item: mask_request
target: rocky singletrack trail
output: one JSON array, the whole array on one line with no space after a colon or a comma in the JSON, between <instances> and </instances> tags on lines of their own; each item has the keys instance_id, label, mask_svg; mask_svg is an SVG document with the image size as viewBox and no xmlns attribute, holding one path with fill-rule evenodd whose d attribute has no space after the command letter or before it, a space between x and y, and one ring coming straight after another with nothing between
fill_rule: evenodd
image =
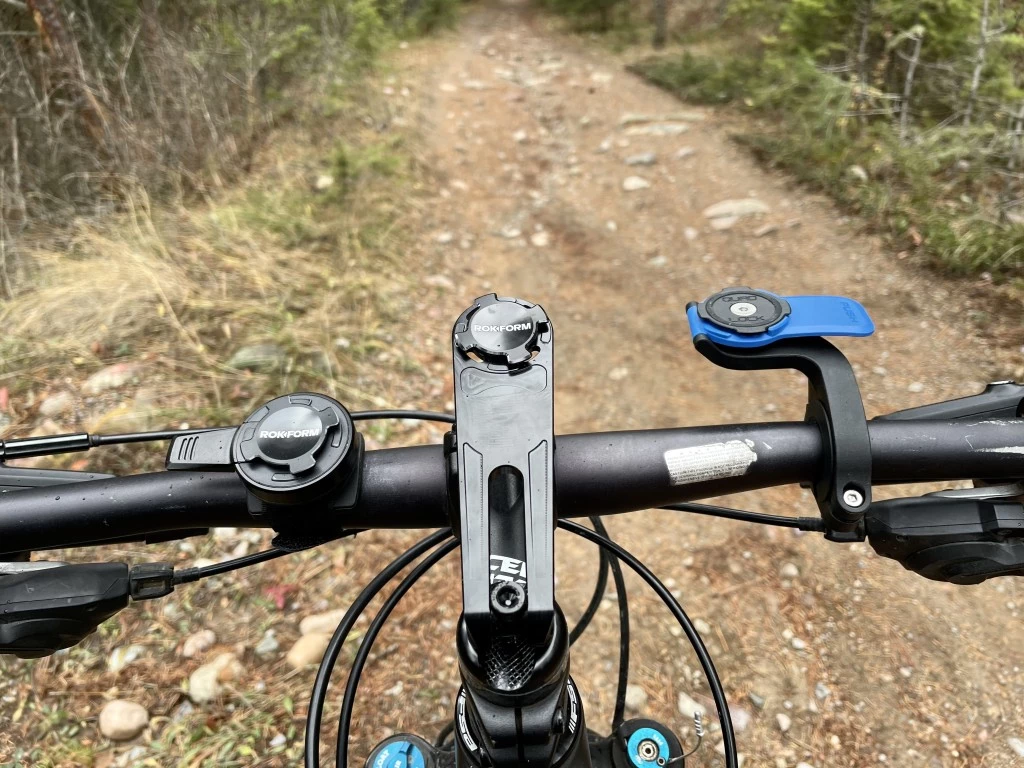
<instances>
[{"instance_id":1,"label":"rocky singletrack trail","mask_svg":"<svg viewBox=\"0 0 1024 768\"><path fill-rule=\"evenodd\" d=\"M557 343L556 421L560 432L802 418L805 391L802 376L783 372L744 374L717 369L691 349L684 305L731 285L750 285L786 293L839 293L858 298L878 325L874 337L840 343L856 367L869 416L980 390L983 382L1011 373L1021 340L1019 327L990 309L977 285L948 281L902 260L823 199L760 167L728 138L729 115L689 107L629 74L615 56L558 31L556 22L518 3L477 6L447 38L414 44L398 57L399 81L415 85L401 100L426 140L425 160L439 181L423 207L425 283L438 297L420 323L430 338L476 296L493 291L539 301L554 320ZM705 631L731 698L747 766L1012 766L1023 761L1024 644L1018 631L1024 591L1010 579L966 589L931 583L876 557L867 545L838 546L814 536L654 510L608 521L612 535L641 555L674 590ZM686 729L684 695L714 711L694 659L653 597L632 579L635 710ZM588 698L588 726L604 730L614 696L616 632L614 601L607 600L591 633L574 649L573 668ZM593 579L593 552L566 536L559 539L558 589L571 621L586 602ZM781 489L729 500L755 510L812 515L814 505L807 491ZM714 734L693 764L721 765ZM446 371L444 343L430 354L435 370Z\"/></svg>"}]
</instances>

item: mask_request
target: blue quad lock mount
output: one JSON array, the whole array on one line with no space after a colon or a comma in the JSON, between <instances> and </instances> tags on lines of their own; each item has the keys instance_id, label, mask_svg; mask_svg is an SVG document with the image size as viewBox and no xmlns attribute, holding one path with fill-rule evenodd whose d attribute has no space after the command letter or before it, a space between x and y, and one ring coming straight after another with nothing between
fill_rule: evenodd
<instances>
[{"instance_id":1,"label":"blue quad lock mount","mask_svg":"<svg viewBox=\"0 0 1024 768\"><path fill-rule=\"evenodd\" d=\"M861 541L865 538L863 519L871 501L871 453L866 417L853 369L843 354L823 337L872 335L875 327L864 307L853 299L839 296L781 296L759 289L741 287L722 290L702 302L688 304L686 309L693 342L699 353L719 366L735 370L796 369L808 378L808 400L804 420L816 425L821 433L825 462L811 484L823 521L826 538L837 541Z\"/></svg>"}]
</instances>

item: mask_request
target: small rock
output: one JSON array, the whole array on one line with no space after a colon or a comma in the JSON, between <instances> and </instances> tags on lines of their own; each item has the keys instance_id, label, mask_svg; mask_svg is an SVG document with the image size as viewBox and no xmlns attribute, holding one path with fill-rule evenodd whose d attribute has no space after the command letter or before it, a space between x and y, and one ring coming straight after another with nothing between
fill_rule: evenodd
<instances>
[{"instance_id":1,"label":"small rock","mask_svg":"<svg viewBox=\"0 0 1024 768\"><path fill-rule=\"evenodd\" d=\"M141 371L141 365L134 363L118 363L101 369L88 378L82 386L83 392L88 395L96 395L108 390L120 387L137 380Z\"/></svg>"},{"instance_id":2,"label":"small rock","mask_svg":"<svg viewBox=\"0 0 1024 768\"><path fill-rule=\"evenodd\" d=\"M346 613L346 609L337 609L323 613L311 615L306 617L300 622L299 629L301 634L305 635L313 633L321 633L332 634L340 623Z\"/></svg>"},{"instance_id":3,"label":"small rock","mask_svg":"<svg viewBox=\"0 0 1024 768\"><path fill-rule=\"evenodd\" d=\"M130 740L138 736L147 725L149 720L149 715L146 708L137 703L125 700L113 700L104 705L99 716L99 728L102 735L109 739L116 741Z\"/></svg>"},{"instance_id":4,"label":"small rock","mask_svg":"<svg viewBox=\"0 0 1024 768\"><path fill-rule=\"evenodd\" d=\"M645 690L641 687L637 685L627 685L625 701L626 708L636 713L642 712L645 708L648 700L648 696Z\"/></svg>"},{"instance_id":5,"label":"small rock","mask_svg":"<svg viewBox=\"0 0 1024 768\"><path fill-rule=\"evenodd\" d=\"M325 191L333 186L335 182L335 177L324 174L317 177L314 183L314 187L316 191Z\"/></svg>"},{"instance_id":6,"label":"small rock","mask_svg":"<svg viewBox=\"0 0 1024 768\"><path fill-rule=\"evenodd\" d=\"M823 700L827 698L831 693L830 689L827 685L822 682L818 682L815 686L815 695L819 700Z\"/></svg>"},{"instance_id":7,"label":"small rock","mask_svg":"<svg viewBox=\"0 0 1024 768\"><path fill-rule=\"evenodd\" d=\"M663 255L658 255L648 260L648 264L653 267L659 268L664 266L668 263L668 259Z\"/></svg>"},{"instance_id":8,"label":"small rock","mask_svg":"<svg viewBox=\"0 0 1024 768\"><path fill-rule=\"evenodd\" d=\"M695 713L699 713L702 718L706 717L707 711L705 707L681 691L678 695L677 704L679 712L688 719L692 719Z\"/></svg>"},{"instance_id":9,"label":"small rock","mask_svg":"<svg viewBox=\"0 0 1024 768\"><path fill-rule=\"evenodd\" d=\"M730 715L734 728L736 732L743 732L749 727L753 720L753 716L747 709L730 704Z\"/></svg>"},{"instance_id":10,"label":"small rock","mask_svg":"<svg viewBox=\"0 0 1024 768\"><path fill-rule=\"evenodd\" d=\"M271 748L275 748L283 746L287 743L287 737L283 734L279 733L272 738L268 743Z\"/></svg>"},{"instance_id":11,"label":"small rock","mask_svg":"<svg viewBox=\"0 0 1024 768\"><path fill-rule=\"evenodd\" d=\"M594 151L600 154L606 153L612 149L612 142L610 139L606 139L601 142L597 149Z\"/></svg>"},{"instance_id":12,"label":"small rock","mask_svg":"<svg viewBox=\"0 0 1024 768\"><path fill-rule=\"evenodd\" d=\"M796 650L801 651L806 649L807 645L805 641L795 636L790 642L791 646Z\"/></svg>"},{"instance_id":13,"label":"small rock","mask_svg":"<svg viewBox=\"0 0 1024 768\"><path fill-rule=\"evenodd\" d=\"M799 577L799 571L796 565L792 563L785 563L780 570L780 577L791 579Z\"/></svg>"},{"instance_id":14,"label":"small rock","mask_svg":"<svg viewBox=\"0 0 1024 768\"><path fill-rule=\"evenodd\" d=\"M240 370L248 370L256 372L272 372L283 368L287 360L287 352L277 344L269 343L261 343L243 347L236 351L227 362L227 366Z\"/></svg>"},{"instance_id":15,"label":"small rock","mask_svg":"<svg viewBox=\"0 0 1024 768\"><path fill-rule=\"evenodd\" d=\"M295 669L301 669L310 664L319 663L322 658L331 638L331 634L320 632L311 632L300 637L288 652L285 660Z\"/></svg>"},{"instance_id":16,"label":"small rock","mask_svg":"<svg viewBox=\"0 0 1024 768\"><path fill-rule=\"evenodd\" d=\"M238 536L239 529L236 527L214 527L211 532L215 540L221 543L224 543L232 541Z\"/></svg>"},{"instance_id":17,"label":"small rock","mask_svg":"<svg viewBox=\"0 0 1024 768\"><path fill-rule=\"evenodd\" d=\"M697 151L692 147L686 146L679 149L675 154L675 159L685 159L694 155Z\"/></svg>"},{"instance_id":18,"label":"small rock","mask_svg":"<svg viewBox=\"0 0 1024 768\"><path fill-rule=\"evenodd\" d=\"M693 623L695 628L699 634L704 635L711 633L711 627L705 620L697 618Z\"/></svg>"},{"instance_id":19,"label":"small rock","mask_svg":"<svg viewBox=\"0 0 1024 768\"><path fill-rule=\"evenodd\" d=\"M865 169L859 165L852 165L847 168L847 174L852 177L862 182L868 181L869 177Z\"/></svg>"},{"instance_id":20,"label":"small rock","mask_svg":"<svg viewBox=\"0 0 1024 768\"><path fill-rule=\"evenodd\" d=\"M447 83L441 83L439 87L442 92L451 93L456 92L458 87L453 84Z\"/></svg>"},{"instance_id":21,"label":"small rock","mask_svg":"<svg viewBox=\"0 0 1024 768\"><path fill-rule=\"evenodd\" d=\"M792 723L791 717L783 713L776 714L776 721L779 729L783 734L790 730Z\"/></svg>"},{"instance_id":22,"label":"small rock","mask_svg":"<svg viewBox=\"0 0 1024 768\"><path fill-rule=\"evenodd\" d=\"M146 650L144 646L133 644L134 645L122 646L114 649L108 659L108 670L115 674L117 673L140 657Z\"/></svg>"},{"instance_id":23,"label":"small rock","mask_svg":"<svg viewBox=\"0 0 1024 768\"><path fill-rule=\"evenodd\" d=\"M1007 742L1011 749L1017 756L1024 757L1024 740L1018 738L1012 737L1007 739Z\"/></svg>"},{"instance_id":24,"label":"small rock","mask_svg":"<svg viewBox=\"0 0 1024 768\"><path fill-rule=\"evenodd\" d=\"M624 179L622 183L622 187L624 191L629 192L637 191L650 188L651 184L644 178L636 176L631 176Z\"/></svg>"},{"instance_id":25,"label":"small rock","mask_svg":"<svg viewBox=\"0 0 1024 768\"><path fill-rule=\"evenodd\" d=\"M611 81L613 77L610 73L602 72L598 71L592 73L590 78L592 82L599 83L607 83Z\"/></svg>"},{"instance_id":26,"label":"small rock","mask_svg":"<svg viewBox=\"0 0 1024 768\"><path fill-rule=\"evenodd\" d=\"M454 241L454 234L449 231L444 231L439 233L435 237L435 241L440 244L444 245L449 244Z\"/></svg>"},{"instance_id":27,"label":"small rock","mask_svg":"<svg viewBox=\"0 0 1024 768\"><path fill-rule=\"evenodd\" d=\"M186 700L181 703L174 711L171 716L171 721L177 723L191 716L195 711L195 707L190 701Z\"/></svg>"},{"instance_id":28,"label":"small rock","mask_svg":"<svg viewBox=\"0 0 1024 768\"><path fill-rule=\"evenodd\" d=\"M748 698L755 707L759 710L763 709L766 702L765 698L753 692L748 693Z\"/></svg>"},{"instance_id":29,"label":"small rock","mask_svg":"<svg viewBox=\"0 0 1024 768\"><path fill-rule=\"evenodd\" d=\"M630 136L678 136L686 133L689 129L688 125L681 123L654 123L645 125L636 125L625 130L625 135Z\"/></svg>"},{"instance_id":30,"label":"small rock","mask_svg":"<svg viewBox=\"0 0 1024 768\"><path fill-rule=\"evenodd\" d=\"M688 241L692 241L696 240L699 236L698 230L692 227L685 227L684 230L684 236Z\"/></svg>"},{"instance_id":31,"label":"small rock","mask_svg":"<svg viewBox=\"0 0 1024 768\"><path fill-rule=\"evenodd\" d=\"M914 393L922 393L925 389L925 385L920 382L912 382L907 388L909 392Z\"/></svg>"},{"instance_id":32,"label":"small rock","mask_svg":"<svg viewBox=\"0 0 1024 768\"><path fill-rule=\"evenodd\" d=\"M181 654L184 658L192 658L204 652L214 645L216 641L216 635L211 629L204 629L189 636L182 645Z\"/></svg>"},{"instance_id":33,"label":"small rock","mask_svg":"<svg viewBox=\"0 0 1024 768\"><path fill-rule=\"evenodd\" d=\"M908 666L904 666L899 668L900 675L904 678L908 679L912 676L913 672L913 668Z\"/></svg>"},{"instance_id":34,"label":"small rock","mask_svg":"<svg viewBox=\"0 0 1024 768\"><path fill-rule=\"evenodd\" d=\"M454 282L446 276L438 274L424 278L424 284L428 286L448 290L454 290L455 286Z\"/></svg>"},{"instance_id":35,"label":"small rock","mask_svg":"<svg viewBox=\"0 0 1024 768\"><path fill-rule=\"evenodd\" d=\"M69 392L63 391L49 396L42 401L39 407L39 413L44 416L49 417L53 417L70 412L74 406L74 398Z\"/></svg>"},{"instance_id":36,"label":"small rock","mask_svg":"<svg viewBox=\"0 0 1024 768\"><path fill-rule=\"evenodd\" d=\"M778 231L778 226L774 224L765 224L758 228L753 233L755 237L760 238L776 232Z\"/></svg>"},{"instance_id":37,"label":"small rock","mask_svg":"<svg viewBox=\"0 0 1024 768\"><path fill-rule=\"evenodd\" d=\"M771 210L765 203L755 198L742 198L740 199L728 199L715 204L704 209L703 214L708 219L739 217L767 213Z\"/></svg>"},{"instance_id":38,"label":"small rock","mask_svg":"<svg viewBox=\"0 0 1024 768\"><path fill-rule=\"evenodd\" d=\"M522 233L520 229L514 226L508 225L499 230L500 236L506 239L514 239L519 237Z\"/></svg>"},{"instance_id":39,"label":"small rock","mask_svg":"<svg viewBox=\"0 0 1024 768\"><path fill-rule=\"evenodd\" d=\"M872 368L872 372L877 375L883 377L887 376L887 369L882 366L876 366Z\"/></svg>"},{"instance_id":40,"label":"small rock","mask_svg":"<svg viewBox=\"0 0 1024 768\"><path fill-rule=\"evenodd\" d=\"M619 125L621 127L656 122L697 122L705 120L705 116L702 112L689 111L669 114L660 114L626 113L620 118Z\"/></svg>"},{"instance_id":41,"label":"small rock","mask_svg":"<svg viewBox=\"0 0 1024 768\"><path fill-rule=\"evenodd\" d=\"M614 381L620 381L626 378L629 374L629 369L625 367L617 367L609 370L608 377Z\"/></svg>"},{"instance_id":42,"label":"small rock","mask_svg":"<svg viewBox=\"0 0 1024 768\"><path fill-rule=\"evenodd\" d=\"M223 692L223 682L231 680L241 675L244 670L233 653L222 653L212 661L197 668L189 677L189 697L195 704L203 704L217 699Z\"/></svg>"},{"instance_id":43,"label":"small rock","mask_svg":"<svg viewBox=\"0 0 1024 768\"><path fill-rule=\"evenodd\" d=\"M613 232L617 231L618 227L616 222L612 220L608 220L606 223L606 227L609 231Z\"/></svg>"},{"instance_id":44,"label":"small rock","mask_svg":"<svg viewBox=\"0 0 1024 768\"><path fill-rule=\"evenodd\" d=\"M273 629L268 629L253 650L256 655L261 657L268 656L278 651L280 646Z\"/></svg>"},{"instance_id":45,"label":"small rock","mask_svg":"<svg viewBox=\"0 0 1024 768\"><path fill-rule=\"evenodd\" d=\"M526 142L528 138L528 134L526 130L520 129L515 132L512 137L515 142L521 144Z\"/></svg>"},{"instance_id":46,"label":"small rock","mask_svg":"<svg viewBox=\"0 0 1024 768\"><path fill-rule=\"evenodd\" d=\"M633 166L650 166L655 164L657 159L655 153L651 152L646 152L628 156L625 160L626 165Z\"/></svg>"},{"instance_id":47,"label":"small rock","mask_svg":"<svg viewBox=\"0 0 1024 768\"><path fill-rule=\"evenodd\" d=\"M540 248L547 247L550 243L550 234L546 231L542 230L531 235L530 240L533 246Z\"/></svg>"},{"instance_id":48,"label":"small rock","mask_svg":"<svg viewBox=\"0 0 1024 768\"><path fill-rule=\"evenodd\" d=\"M720 217L712 219L710 222L712 228L717 231L726 231L732 228L739 220L739 216L731 216L727 217Z\"/></svg>"}]
</instances>

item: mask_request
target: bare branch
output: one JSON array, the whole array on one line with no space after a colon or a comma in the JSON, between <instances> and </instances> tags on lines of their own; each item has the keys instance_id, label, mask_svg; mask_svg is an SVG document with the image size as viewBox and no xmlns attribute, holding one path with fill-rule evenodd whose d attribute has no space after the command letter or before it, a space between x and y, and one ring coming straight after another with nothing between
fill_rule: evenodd
<instances>
[{"instance_id":1,"label":"bare branch","mask_svg":"<svg viewBox=\"0 0 1024 768\"><path fill-rule=\"evenodd\" d=\"M20 0L0 0L0 3L18 10L27 12L28 8L26 4Z\"/></svg>"}]
</instances>

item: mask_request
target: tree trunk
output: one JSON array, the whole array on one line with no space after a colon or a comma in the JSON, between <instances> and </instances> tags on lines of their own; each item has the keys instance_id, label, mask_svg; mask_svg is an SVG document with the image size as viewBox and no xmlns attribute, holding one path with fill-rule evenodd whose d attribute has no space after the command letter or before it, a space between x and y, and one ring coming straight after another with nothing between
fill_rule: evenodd
<instances>
[{"instance_id":1,"label":"tree trunk","mask_svg":"<svg viewBox=\"0 0 1024 768\"><path fill-rule=\"evenodd\" d=\"M667 39L668 15L668 0L653 0L654 18L654 30L652 42L652 46L656 49L660 49L665 46Z\"/></svg>"},{"instance_id":2,"label":"tree trunk","mask_svg":"<svg viewBox=\"0 0 1024 768\"><path fill-rule=\"evenodd\" d=\"M910 100L912 89L914 74L919 61L923 38L923 31L915 37L914 51L908 66L904 83L903 97L901 103L899 136L901 141L906 139L908 128L910 109Z\"/></svg>"},{"instance_id":3,"label":"tree trunk","mask_svg":"<svg viewBox=\"0 0 1024 768\"><path fill-rule=\"evenodd\" d=\"M856 71L859 79L862 85L867 85L868 81L867 62L867 46L869 39L870 24L872 20L874 0L863 0L860 5L859 12L859 21L861 25L860 36L856 62Z\"/></svg>"},{"instance_id":4,"label":"tree trunk","mask_svg":"<svg viewBox=\"0 0 1024 768\"><path fill-rule=\"evenodd\" d=\"M1020 159L1021 139L1022 131L1024 131L1024 102L1022 102L1019 108L1015 118L1011 147L1011 151L1008 163L1008 170L1012 171L1015 170Z\"/></svg>"},{"instance_id":5,"label":"tree trunk","mask_svg":"<svg viewBox=\"0 0 1024 768\"><path fill-rule=\"evenodd\" d=\"M975 65L969 90L962 123L965 128L971 124L973 110L979 87L981 76L985 63L987 50L988 36L989 0L983 0L980 35L978 47L976 54Z\"/></svg>"}]
</instances>

